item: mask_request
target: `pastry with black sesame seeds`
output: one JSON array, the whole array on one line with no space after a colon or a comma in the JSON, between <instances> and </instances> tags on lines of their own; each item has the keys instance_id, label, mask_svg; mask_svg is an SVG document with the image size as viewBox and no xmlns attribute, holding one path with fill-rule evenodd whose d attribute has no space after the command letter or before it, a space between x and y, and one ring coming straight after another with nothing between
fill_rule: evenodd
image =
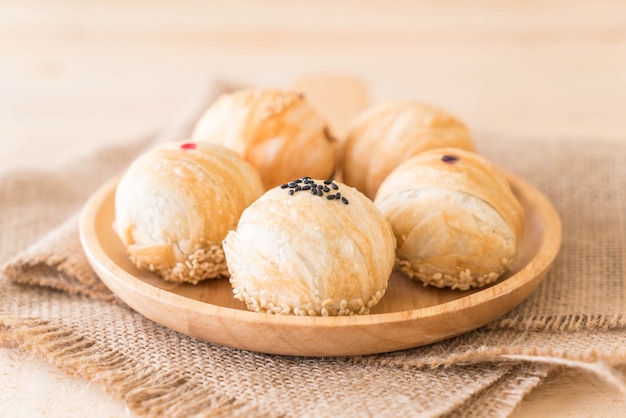
<instances>
[{"instance_id":1,"label":"pastry with black sesame seeds","mask_svg":"<svg viewBox=\"0 0 626 418\"><path fill-rule=\"evenodd\" d=\"M229 276L221 243L229 230L235 227L242 211L263 193L263 186L257 172L235 152L222 146L185 141L161 144L145 153L134 161L120 179L115 191L115 213L114 228L134 264L139 268L154 271L168 281L196 283L202 280Z\"/></svg>"},{"instance_id":2,"label":"pastry with black sesame seeds","mask_svg":"<svg viewBox=\"0 0 626 418\"><path fill-rule=\"evenodd\" d=\"M408 160L392 171L379 188L375 200L377 206L392 225L397 241L397 268L408 277L419 280L425 284L463 290L484 286L497 280L503 273L511 268L522 236L524 220L524 212L503 173L487 159L469 151L452 148L429 150Z\"/></svg>"},{"instance_id":3,"label":"pastry with black sesame seeds","mask_svg":"<svg viewBox=\"0 0 626 418\"><path fill-rule=\"evenodd\" d=\"M461 121L449 113L430 105L412 101L394 100L379 103L367 109L357 116L350 126L347 137L343 143L342 156L342 169L343 181L355 187L373 199L380 184L391 171L404 161L421 152L436 148L453 147L473 151L475 146L468 130Z\"/></svg>"},{"instance_id":4,"label":"pastry with black sesame seeds","mask_svg":"<svg viewBox=\"0 0 626 418\"><path fill-rule=\"evenodd\" d=\"M216 102L205 112L195 127L192 136L194 140L221 144L236 151L257 169L266 190L307 173L315 177L328 178L334 175L337 160L337 145L326 122L319 113L306 99L303 94L293 91L274 89L244 89L220 96Z\"/></svg>"},{"instance_id":5,"label":"pastry with black sesame seeds","mask_svg":"<svg viewBox=\"0 0 626 418\"><path fill-rule=\"evenodd\" d=\"M369 313L385 293L395 260L395 240L390 226L370 199L354 188L329 179L326 184L336 186L342 198L336 198L337 192L324 192L320 186L325 182L304 176L299 182L288 182L269 190L244 211L235 230L229 232L223 244L230 274L230 281L236 298L245 302L249 310L273 314L317 316L339 316ZM297 188L300 184L309 186L317 193Z\"/></svg>"}]
</instances>

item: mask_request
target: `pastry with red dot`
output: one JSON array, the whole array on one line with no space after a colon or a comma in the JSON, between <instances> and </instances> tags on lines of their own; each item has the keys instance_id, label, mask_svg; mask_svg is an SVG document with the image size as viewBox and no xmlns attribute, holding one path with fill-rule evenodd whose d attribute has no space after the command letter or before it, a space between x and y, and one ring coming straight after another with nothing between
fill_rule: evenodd
<instances>
[{"instance_id":1,"label":"pastry with red dot","mask_svg":"<svg viewBox=\"0 0 626 418\"><path fill-rule=\"evenodd\" d=\"M161 144L143 154L131 164L118 183L115 194L115 213L114 228L133 262L139 268L154 271L168 281L196 283L202 280L229 276L221 243L229 230L235 227L243 210L263 193L262 183L257 172L235 152L219 145L208 144L186 141Z\"/></svg>"}]
</instances>

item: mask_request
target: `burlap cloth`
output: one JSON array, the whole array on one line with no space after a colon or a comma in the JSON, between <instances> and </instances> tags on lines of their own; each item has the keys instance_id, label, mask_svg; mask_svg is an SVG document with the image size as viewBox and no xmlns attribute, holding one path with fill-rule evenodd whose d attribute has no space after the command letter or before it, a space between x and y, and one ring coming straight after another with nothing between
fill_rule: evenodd
<instances>
[{"instance_id":1,"label":"burlap cloth","mask_svg":"<svg viewBox=\"0 0 626 418\"><path fill-rule=\"evenodd\" d=\"M77 216L87 197L104 181L120 172L138 153L158 142L185 138L198 116L214 97L215 87L202 88L162 133L119 146L99 149L87 155L71 155L42 167L0 172L0 259L4 265L0 293L0 344L44 357L64 372L100 383L138 415L179 417L198 416L294 417L359 416L391 417L428 416L506 416L550 373L565 367L578 367L625 391L620 366L626 364L626 291L625 286L626 232L626 145L568 140L530 141L476 137L479 151L503 167L524 177L550 197L563 220L563 247L548 277L523 304L495 322L462 336L432 345L388 354L338 358L302 358L260 354L209 344L166 329L130 310L105 288L89 267L78 241Z\"/></svg>"}]
</instances>

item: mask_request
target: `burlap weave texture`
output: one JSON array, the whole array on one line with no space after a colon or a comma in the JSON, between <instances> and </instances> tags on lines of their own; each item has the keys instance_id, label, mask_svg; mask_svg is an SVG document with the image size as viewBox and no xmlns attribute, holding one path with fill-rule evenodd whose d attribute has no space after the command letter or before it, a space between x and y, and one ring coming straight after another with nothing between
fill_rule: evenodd
<instances>
[{"instance_id":1,"label":"burlap weave texture","mask_svg":"<svg viewBox=\"0 0 626 418\"><path fill-rule=\"evenodd\" d=\"M539 141L477 137L478 150L499 165L527 179L549 197L563 218L563 246L552 270L536 291L515 310L479 330L436 344L395 353L345 358L305 358L265 355L210 344L170 331L131 311L105 288L87 264L78 240L77 216L84 201L102 182L120 172L140 151L157 142L184 138L216 90L208 88L199 93L163 133L118 147L99 149L88 155L78 155L51 166L0 173L0 261L5 265L0 290L0 343L43 355L63 371L98 382L125 401L136 414L150 416L391 416L507 416L544 377L557 366L583 367L610 381L618 390L624 387L617 366L626 364L625 325L626 300L624 264L626 253L626 169L621 160L626 154L626 146L599 142L557 140Z\"/></svg>"}]
</instances>

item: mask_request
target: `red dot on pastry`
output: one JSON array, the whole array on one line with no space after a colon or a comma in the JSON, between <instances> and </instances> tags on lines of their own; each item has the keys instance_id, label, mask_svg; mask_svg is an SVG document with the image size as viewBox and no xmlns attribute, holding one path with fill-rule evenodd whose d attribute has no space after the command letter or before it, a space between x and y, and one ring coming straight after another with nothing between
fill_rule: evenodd
<instances>
[{"instance_id":1,"label":"red dot on pastry","mask_svg":"<svg viewBox=\"0 0 626 418\"><path fill-rule=\"evenodd\" d=\"M459 159L459 157L452 155L443 155L441 159L444 162L452 164L458 161Z\"/></svg>"},{"instance_id":2,"label":"red dot on pastry","mask_svg":"<svg viewBox=\"0 0 626 418\"><path fill-rule=\"evenodd\" d=\"M180 148L183 149L196 149L196 146L198 146L194 143L183 143Z\"/></svg>"}]
</instances>

